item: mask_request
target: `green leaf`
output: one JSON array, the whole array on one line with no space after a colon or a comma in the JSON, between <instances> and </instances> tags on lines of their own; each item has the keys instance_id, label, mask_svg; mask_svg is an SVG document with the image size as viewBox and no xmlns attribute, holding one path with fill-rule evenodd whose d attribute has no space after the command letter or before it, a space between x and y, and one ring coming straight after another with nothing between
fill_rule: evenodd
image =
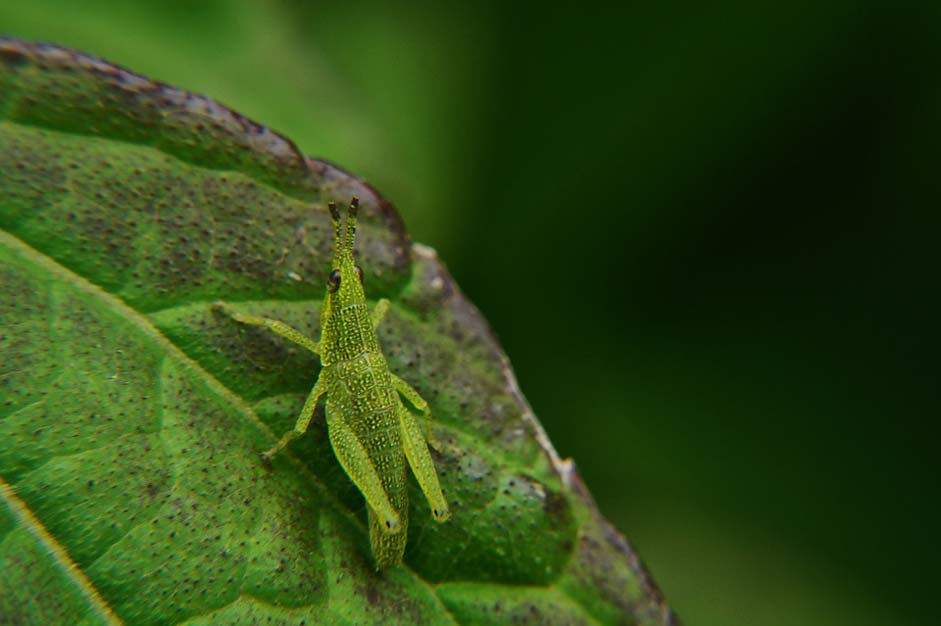
<instances>
[{"instance_id":1,"label":"green leaf","mask_svg":"<svg viewBox=\"0 0 941 626\"><path fill-rule=\"evenodd\" d=\"M328 163L303 157L290 141L206 98L177 90L69 50L0 38L0 596L0 618L15 623L251 624L415 624L556 623L667 624L676 620L628 544L599 514L571 464L559 459L521 394L498 343L429 247L411 245L395 209L368 185ZM267 468L257 456L291 425L320 368L315 359L272 334L237 324L210 306L222 298L236 309L283 319L314 336L332 245L326 201L346 202L353 193L362 198L358 255L370 298L389 297L394 304L379 333L392 370L416 386L434 408L433 455L454 517L435 525L415 484L405 565L377 575L371 563L362 497L339 467L327 441L321 408L309 433Z\"/></svg>"}]
</instances>

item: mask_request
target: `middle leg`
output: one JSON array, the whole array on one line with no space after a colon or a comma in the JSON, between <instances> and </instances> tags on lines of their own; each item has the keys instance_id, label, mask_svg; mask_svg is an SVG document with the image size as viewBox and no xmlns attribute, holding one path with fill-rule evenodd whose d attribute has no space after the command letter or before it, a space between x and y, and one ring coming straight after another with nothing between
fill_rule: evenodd
<instances>
[{"instance_id":1,"label":"middle leg","mask_svg":"<svg viewBox=\"0 0 941 626\"><path fill-rule=\"evenodd\" d=\"M293 439L305 433L313 416L316 405L320 397L326 391L325 376L320 375L307 398L293 429L284 434L275 446L264 452L262 456L266 459L269 460L289 443Z\"/></svg>"}]
</instances>

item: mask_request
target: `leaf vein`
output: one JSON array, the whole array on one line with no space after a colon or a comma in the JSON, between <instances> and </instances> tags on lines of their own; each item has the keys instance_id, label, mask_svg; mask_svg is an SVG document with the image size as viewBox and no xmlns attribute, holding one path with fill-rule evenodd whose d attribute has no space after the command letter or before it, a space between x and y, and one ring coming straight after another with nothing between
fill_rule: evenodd
<instances>
[{"instance_id":1,"label":"leaf vein","mask_svg":"<svg viewBox=\"0 0 941 626\"><path fill-rule=\"evenodd\" d=\"M10 485L0 478L0 497L19 524L51 555L55 564L77 589L98 616L107 624L122 624L121 620L117 617L92 583L71 558L66 550L45 528L23 501L18 498Z\"/></svg>"}]
</instances>

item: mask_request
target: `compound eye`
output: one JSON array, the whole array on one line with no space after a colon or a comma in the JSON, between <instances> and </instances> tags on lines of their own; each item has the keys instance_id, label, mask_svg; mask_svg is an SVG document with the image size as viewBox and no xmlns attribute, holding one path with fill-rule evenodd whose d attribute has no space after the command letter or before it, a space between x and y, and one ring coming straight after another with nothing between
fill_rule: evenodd
<instances>
[{"instance_id":1,"label":"compound eye","mask_svg":"<svg viewBox=\"0 0 941 626\"><path fill-rule=\"evenodd\" d=\"M330 293L334 293L340 288L341 274L338 269L334 269L328 276L328 289Z\"/></svg>"},{"instance_id":2,"label":"compound eye","mask_svg":"<svg viewBox=\"0 0 941 626\"><path fill-rule=\"evenodd\" d=\"M363 271L360 266L356 265L354 268L358 278L361 285L364 285L364 276Z\"/></svg>"}]
</instances>

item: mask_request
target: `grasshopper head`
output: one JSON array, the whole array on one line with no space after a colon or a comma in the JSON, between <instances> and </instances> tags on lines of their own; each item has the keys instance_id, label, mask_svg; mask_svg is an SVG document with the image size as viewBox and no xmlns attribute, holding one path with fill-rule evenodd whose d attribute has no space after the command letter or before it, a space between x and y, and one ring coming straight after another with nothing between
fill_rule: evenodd
<instances>
[{"instance_id":1,"label":"grasshopper head","mask_svg":"<svg viewBox=\"0 0 941 626\"><path fill-rule=\"evenodd\" d=\"M334 227L335 238L332 270L328 277L327 302L328 308L335 310L351 304L360 304L365 302L362 269L355 264L353 254L356 226L356 220L359 203L358 197L353 196L347 212L346 220L344 225L339 211L333 201L328 204Z\"/></svg>"}]
</instances>

